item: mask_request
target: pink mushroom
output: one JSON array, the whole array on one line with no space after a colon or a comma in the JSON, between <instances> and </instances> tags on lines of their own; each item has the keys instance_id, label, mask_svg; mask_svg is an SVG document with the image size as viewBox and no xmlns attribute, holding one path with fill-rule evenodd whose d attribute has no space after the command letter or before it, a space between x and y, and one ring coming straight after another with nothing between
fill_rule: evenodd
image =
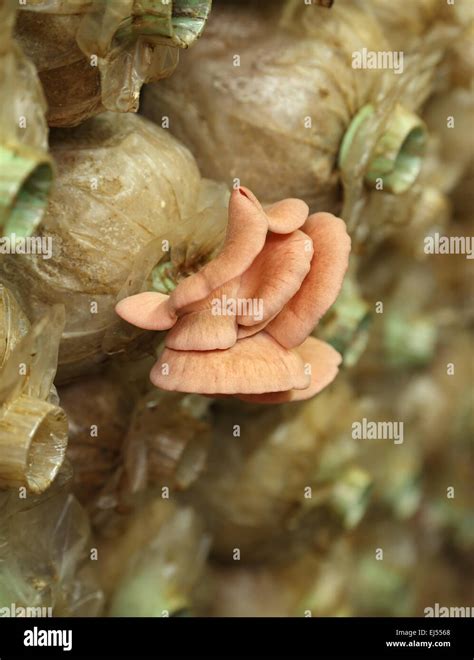
<instances>
[{"instance_id":1,"label":"pink mushroom","mask_svg":"<svg viewBox=\"0 0 474 660\"><path fill-rule=\"evenodd\" d=\"M147 330L168 330L164 351L150 373L152 383L163 389L212 395L232 395L247 401L273 403L306 399L315 395L335 378L342 358L331 346L309 335L338 296L348 264L351 243L343 221L328 213L316 213L308 217L308 206L299 199L285 199L264 209L251 191L242 187L232 193L229 205L229 218L226 239L221 252L198 272L181 281L170 295L147 292L128 297L117 304L116 311L124 320Z\"/></svg>"}]
</instances>

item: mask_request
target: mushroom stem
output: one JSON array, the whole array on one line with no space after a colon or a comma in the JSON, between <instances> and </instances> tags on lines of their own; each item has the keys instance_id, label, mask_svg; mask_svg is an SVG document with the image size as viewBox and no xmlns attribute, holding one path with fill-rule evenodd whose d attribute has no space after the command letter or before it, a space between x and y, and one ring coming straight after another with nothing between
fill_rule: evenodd
<instances>
[{"instance_id":1,"label":"mushroom stem","mask_svg":"<svg viewBox=\"0 0 474 660\"><path fill-rule=\"evenodd\" d=\"M376 142L365 171L364 180L368 186L375 187L382 181L383 190L397 194L405 193L413 184L419 175L423 161L427 139L427 130L425 125L419 117L398 103L390 115L382 133ZM347 162L352 145L358 140L360 133L368 131L375 111L373 105L365 105L354 117L344 136L339 153L339 164L342 169Z\"/></svg>"},{"instance_id":2,"label":"mushroom stem","mask_svg":"<svg viewBox=\"0 0 474 660\"><path fill-rule=\"evenodd\" d=\"M22 394L10 402L0 419L0 487L27 487L31 492L40 493L47 489L54 479L64 459L67 443L67 435L68 427L66 415L62 409L47 402Z\"/></svg>"},{"instance_id":3,"label":"mushroom stem","mask_svg":"<svg viewBox=\"0 0 474 660\"><path fill-rule=\"evenodd\" d=\"M21 145L1 144L0 149L0 167L2 171L2 176L0 180L0 227L5 235L14 234L20 237L30 236L39 224L46 208L53 175L51 161L44 153Z\"/></svg>"}]
</instances>

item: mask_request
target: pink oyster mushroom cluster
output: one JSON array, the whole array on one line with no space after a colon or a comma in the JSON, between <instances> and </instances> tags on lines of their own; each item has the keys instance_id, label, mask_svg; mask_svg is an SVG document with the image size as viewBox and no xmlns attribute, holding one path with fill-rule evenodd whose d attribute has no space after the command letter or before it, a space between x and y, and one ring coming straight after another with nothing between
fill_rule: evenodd
<instances>
[{"instance_id":1,"label":"pink oyster mushroom cluster","mask_svg":"<svg viewBox=\"0 0 474 660\"><path fill-rule=\"evenodd\" d=\"M242 187L231 194L226 240L220 253L196 273L182 280L170 295L151 292L141 293L124 299L117 304L116 311L123 319L140 328L159 331L168 330L165 348L150 374L151 382L161 389L212 395L233 395L248 402L276 403L310 398L330 383L336 376L342 356L329 345L308 335L337 298L348 264L351 243L344 222L331 214L323 212L310 215L307 203L297 199L286 199L264 208L248 189Z\"/></svg>"}]
</instances>

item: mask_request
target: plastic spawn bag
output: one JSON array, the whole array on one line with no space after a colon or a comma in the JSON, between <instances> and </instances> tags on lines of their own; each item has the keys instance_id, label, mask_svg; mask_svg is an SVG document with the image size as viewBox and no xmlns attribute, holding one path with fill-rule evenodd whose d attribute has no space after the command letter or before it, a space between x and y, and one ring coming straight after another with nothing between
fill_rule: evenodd
<instances>
[{"instance_id":1,"label":"plastic spawn bag","mask_svg":"<svg viewBox=\"0 0 474 660\"><path fill-rule=\"evenodd\" d=\"M18 20L17 35L26 52L36 64L49 106L47 118L50 126L73 126L102 111L135 112L138 108L140 90L143 82L156 81L171 75L178 62L178 49L190 46L202 33L210 10L211 0L114 0L65 0L51 1L33 0L23 7Z\"/></svg>"},{"instance_id":2,"label":"plastic spawn bag","mask_svg":"<svg viewBox=\"0 0 474 660\"><path fill-rule=\"evenodd\" d=\"M95 501L105 485L122 463L122 448L137 394L134 387L128 383L126 377L114 372L83 377L63 387L57 388L60 402L67 415L69 424L69 434L67 456L73 466L73 493L86 508Z\"/></svg>"},{"instance_id":3,"label":"plastic spawn bag","mask_svg":"<svg viewBox=\"0 0 474 660\"><path fill-rule=\"evenodd\" d=\"M99 542L99 553L102 581L107 598L107 611L110 616L182 616L188 614L193 604L193 593L203 571L210 544L210 540L199 517L191 507L181 507L161 497L147 498L133 514L124 517L117 533L109 538L102 538Z\"/></svg>"},{"instance_id":4,"label":"plastic spawn bag","mask_svg":"<svg viewBox=\"0 0 474 660\"><path fill-rule=\"evenodd\" d=\"M192 504L205 520L213 540L212 555L222 561L231 562L233 549L238 547L245 562L274 561L295 556L309 547L320 550L327 549L329 543L357 524L365 512L370 488L370 477L356 465L357 445L346 433L347 425L357 415L358 403L349 386L338 378L338 387L326 390L313 399L302 404L283 405L269 409L232 401L215 402L212 411L212 441L208 456L206 470L183 496L183 500ZM237 424L240 437L231 437Z\"/></svg>"},{"instance_id":5,"label":"plastic spawn bag","mask_svg":"<svg viewBox=\"0 0 474 660\"><path fill-rule=\"evenodd\" d=\"M394 48L403 50L416 49L421 40L425 39L438 24L450 24L456 28L456 37L448 45L444 59L436 81L436 87L445 91L458 86L469 88L474 72L474 53L471 46L474 35L474 9L471 0L456 0L456 2L440 2L436 0L420 0L410 3L403 3L399 11L395 10L393 0L372 0L371 6L391 44Z\"/></svg>"},{"instance_id":6,"label":"plastic spawn bag","mask_svg":"<svg viewBox=\"0 0 474 660\"><path fill-rule=\"evenodd\" d=\"M374 67L358 63L353 54L363 57L364 52L384 53L393 50L382 27L365 0L346 2L342 0L329 9L301 3L230 3L215 8L206 32L206 38L182 58L180 74L157 86L151 85L144 90L143 114L158 122L168 116L172 132L191 148L205 176L220 176L230 184L236 179L249 186L263 201L271 202L284 196L303 198L314 211L325 210L340 214L348 224L354 238L362 241L372 240L371 229L375 222L391 222L391 195L401 199L415 183L422 167L427 139L426 127L418 112L435 87L438 67L458 30L452 25L437 25L416 51L406 53L403 61L394 62L392 68ZM365 213L371 196L376 194L381 198L374 213ZM383 191L373 189L382 180Z\"/></svg>"},{"instance_id":7,"label":"plastic spawn bag","mask_svg":"<svg viewBox=\"0 0 474 660\"><path fill-rule=\"evenodd\" d=\"M31 327L10 292L1 284L0 289L0 334L5 341L0 372L0 488L16 488L21 487L34 493L41 493L48 488L56 476L65 456L67 441L67 420L64 412L59 406L53 383L56 370L59 341L64 324L64 310L59 306L52 307L44 316Z\"/></svg>"},{"instance_id":8,"label":"plastic spawn bag","mask_svg":"<svg viewBox=\"0 0 474 660\"><path fill-rule=\"evenodd\" d=\"M0 0L0 94L2 101L0 108L0 235L24 236L31 234L43 217L53 177L52 164L47 152L48 127L45 119L46 103L35 68L12 36L18 3L13 0Z\"/></svg>"},{"instance_id":9,"label":"plastic spawn bag","mask_svg":"<svg viewBox=\"0 0 474 660\"><path fill-rule=\"evenodd\" d=\"M106 113L73 130L59 130L52 135L51 148L58 170L57 182L44 220L35 234L52 245L50 259L43 254L5 255L0 264L1 277L9 284L33 318L39 318L52 304L59 303L66 308L66 324L61 340L59 356L59 375L61 380L86 371L109 355L130 349L156 335L140 331L119 320L114 310L117 299L154 286L152 272L156 265L163 262L183 276L202 264L222 242L226 226L228 194L227 187L201 178L193 157L170 133L135 115Z\"/></svg>"},{"instance_id":10,"label":"plastic spawn bag","mask_svg":"<svg viewBox=\"0 0 474 660\"><path fill-rule=\"evenodd\" d=\"M115 365L104 373L79 379L58 389L61 405L69 419L69 437L67 455L73 466L73 492L90 513L93 526L101 532L112 525L120 512L133 509L135 498L146 492L162 492L163 487L170 493L177 493L189 488L204 470L210 441L210 422L208 410L213 400L206 397L163 392L151 387L148 378L149 365L136 381L137 374L126 365Z\"/></svg>"},{"instance_id":11,"label":"plastic spawn bag","mask_svg":"<svg viewBox=\"0 0 474 660\"><path fill-rule=\"evenodd\" d=\"M70 493L70 471L66 468L61 471L51 488L45 494L22 497L18 490L0 493L0 616L100 616L103 603L103 595L98 582L95 570L96 564L91 557L91 540L87 516L77 501Z\"/></svg>"}]
</instances>

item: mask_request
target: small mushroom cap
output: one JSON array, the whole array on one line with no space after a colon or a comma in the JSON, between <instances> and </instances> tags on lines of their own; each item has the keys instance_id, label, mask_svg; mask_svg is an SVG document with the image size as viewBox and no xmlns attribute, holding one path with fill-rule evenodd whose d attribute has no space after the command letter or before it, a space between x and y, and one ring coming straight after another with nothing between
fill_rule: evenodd
<instances>
[{"instance_id":1,"label":"small mushroom cap","mask_svg":"<svg viewBox=\"0 0 474 660\"><path fill-rule=\"evenodd\" d=\"M268 320L281 310L284 305L294 296L301 286L310 269L313 252L312 240L303 232L296 230L289 234L275 234L269 233L265 245L250 267L242 276L238 296L240 300L254 300L261 303L262 318L257 318L253 313L237 316L238 324L246 326Z\"/></svg>"},{"instance_id":2,"label":"small mushroom cap","mask_svg":"<svg viewBox=\"0 0 474 660\"><path fill-rule=\"evenodd\" d=\"M166 346L176 350L202 350L227 349L234 345L237 340L237 328L236 313L225 303L235 300L240 284L240 278L236 278L212 292L208 297L187 307L185 312L177 321L166 337Z\"/></svg>"},{"instance_id":3,"label":"small mushroom cap","mask_svg":"<svg viewBox=\"0 0 474 660\"><path fill-rule=\"evenodd\" d=\"M348 266L351 243L344 221L329 213L317 213L310 216L303 227L303 231L313 240L314 254L311 264L311 269L298 291L275 318L266 326L266 331L270 334L283 346L290 348L300 345L312 331L321 318L334 302L341 288L344 276Z\"/></svg>"},{"instance_id":4,"label":"small mushroom cap","mask_svg":"<svg viewBox=\"0 0 474 660\"><path fill-rule=\"evenodd\" d=\"M240 188L232 192L229 204L229 215L226 238L221 252L198 272L183 280L172 293L168 302L170 309L170 315L189 305L205 298L213 291L232 279L240 276L252 263L264 246L268 228L268 221L263 209L252 193L245 188Z\"/></svg>"},{"instance_id":5,"label":"small mushroom cap","mask_svg":"<svg viewBox=\"0 0 474 660\"><path fill-rule=\"evenodd\" d=\"M168 295L156 292L145 292L125 298L118 302L115 308L116 313L124 320L142 329L159 331L166 330L172 327L176 321L176 316L170 316L167 302L169 297Z\"/></svg>"},{"instance_id":6,"label":"small mushroom cap","mask_svg":"<svg viewBox=\"0 0 474 660\"><path fill-rule=\"evenodd\" d=\"M290 233L302 227L308 217L309 209L308 205L300 199L288 198L271 205L264 209L268 219L269 226L269 230L278 234L285 234Z\"/></svg>"},{"instance_id":7,"label":"small mushroom cap","mask_svg":"<svg viewBox=\"0 0 474 660\"><path fill-rule=\"evenodd\" d=\"M177 351L166 347L160 358L151 371L150 378L154 385L166 390L207 394L224 394L276 392L309 387L311 379L310 375L305 372L303 360L296 352L287 351L264 332L239 341L226 351Z\"/></svg>"},{"instance_id":8,"label":"small mushroom cap","mask_svg":"<svg viewBox=\"0 0 474 660\"><path fill-rule=\"evenodd\" d=\"M294 389L284 392L269 392L262 394L240 394L236 396L241 399L248 402L274 404L309 399L318 393L333 381L338 372L338 368L342 360L341 355L331 346L325 342L309 336L300 346L293 350L299 354L305 365L310 365L311 379L311 384L305 389Z\"/></svg>"},{"instance_id":9,"label":"small mushroom cap","mask_svg":"<svg viewBox=\"0 0 474 660\"><path fill-rule=\"evenodd\" d=\"M181 351L204 351L229 349L237 342L237 324L235 316L215 316L210 309L201 311L187 314L179 319L176 324L169 332L166 338L166 347Z\"/></svg>"}]
</instances>

